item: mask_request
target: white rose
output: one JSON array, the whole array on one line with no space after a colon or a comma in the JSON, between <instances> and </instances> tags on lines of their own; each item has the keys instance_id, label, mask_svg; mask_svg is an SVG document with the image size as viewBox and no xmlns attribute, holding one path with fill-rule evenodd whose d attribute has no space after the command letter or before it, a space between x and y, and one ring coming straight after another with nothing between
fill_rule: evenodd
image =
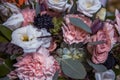
<instances>
[{"instance_id":1,"label":"white rose","mask_svg":"<svg viewBox=\"0 0 120 80\"><path fill-rule=\"evenodd\" d=\"M24 19L21 13L17 14L13 14L10 18L8 18L6 22L3 23L3 25L4 25L9 28L9 29L14 30L20 27L22 23L24 20Z\"/></svg>"},{"instance_id":2,"label":"white rose","mask_svg":"<svg viewBox=\"0 0 120 80\"><path fill-rule=\"evenodd\" d=\"M78 0L77 5L77 10L87 16L92 17L94 13L96 13L101 7L101 2L98 0Z\"/></svg>"},{"instance_id":3,"label":"white rose","mask_svg":"<svg viewBox=\"0 0 120 80\"><path fill-rule=\"evenodd\" d=\"M114 74L113 70L109 70L107 71L99 73L101 72L99 72L95 73L95 76L96 80L115 80L115 72Z\"/></svg>"},{"instance_id":4,"label":"white rose","mask_svg":"<svg viewBox=\"0 0 120 80\"><path fill-rule=\"evenodd\" d=\"M43 28L43 29L38 30L38 29L33 27L32 25L29 25L21 28L19 28L14 31L13 31L12 35L12 39L11 43L15 44L23 48L25 53L34 52L38 51L37 50L40 46L43 47L47 48L50 47L51 39L50 37L44 38L39 38L39 39L36 37L45 36L50 36L51 34L47 32L47 30Z\"/></svg>"},{"instance_id":5,"label":"white rose","mask_svg":"<svg viewBox=\"0 0 120 80\"><path fill-rule=\"evenodd\" d=\"M46 2L47 6L51 9L56 10L60 12L65 11L67 9L69 9L70 10L72 6L73 5L66 3L69 1L67 0L46 0Z\"/></svg>"}]
</instances>

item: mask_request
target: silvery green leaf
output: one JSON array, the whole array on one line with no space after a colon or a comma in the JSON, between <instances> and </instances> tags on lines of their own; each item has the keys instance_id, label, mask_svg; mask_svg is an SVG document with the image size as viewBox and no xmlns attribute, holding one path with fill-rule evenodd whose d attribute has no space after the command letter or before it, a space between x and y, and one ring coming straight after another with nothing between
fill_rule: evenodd
<instances>
[{"instance_id":1,"label":"silvery green leaf","mask_svg":"<svg viewBox=\"0 0 120 80\"><path fill-rule=\"evenodd\" d=\"M76 26L80 28L89 33L93 33L92 32L90 28L89 26L88 28L88 25L84 23L81 19L75 18L69 18L71 23Z\"/></svg>"},{"instance_id":2,"label":"silvery green leaf","mask_svg":"<svg viewBox=\"0 0 120 80\"><path fill-rule=\"evenodd\" d=\"M104 41L98 41L94 42L89 42L88 45L97 45L105 43Z\"/></svg>"},{"instance_id":3,"label":"silvery green leaf","mask_svg":"<svg viewBox=\"0 0 120 80\"><path fill-rule=\"evenodd\" d=\"M61 65L63 73L69 77L73 78L74 79L84 79L86 75L86 71L84 67L80 62L79 60L67 59L65 59L61 61Z\"/></svg>"},{"instance_id":4,"label":"silvery green leaf","mask_svg":"<svg viewBox=\"0 0 120 80\"><path fill-rule=\"evenodd\" d=\"M107 69L104 65L100 64L95 64L93 63L89 60L87 60L88 64L92 67L98 72L102 72L107 71Z\"/></svg>"},{"instance_id":5,"label":"silvery green leaf","mask_svg":"<svg viewBox=\"0 0 120 80\"><path fill-rule=\"evenodd\" d=\"M58 80L59 72L59 71L58 69L54 75L52 80Z\"/></svg>"},{"instance_id":6,"label":"silvery green leaf","mask_svg":"<svg viewBox=\"0 0 120 80\"><path fill-rule=\"evenodd\" d=\"M36 14L37 16L40 12L40 5L37 1L36 6Z\"/></svg>"}]
</instances>

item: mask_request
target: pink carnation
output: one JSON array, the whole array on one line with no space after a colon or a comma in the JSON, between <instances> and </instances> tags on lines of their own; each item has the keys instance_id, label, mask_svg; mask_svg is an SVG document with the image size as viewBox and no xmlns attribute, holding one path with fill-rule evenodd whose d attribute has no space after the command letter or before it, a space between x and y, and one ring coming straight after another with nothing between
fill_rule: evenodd
<instances>
[{"instance_id":1,"label":"pink carnation","mask_svg":"<svg viewBox=\"0 0 120 80\"><path fill-rule=\"evenodd\" d=\"M35 14L35 10L27 8L21 11L21 12L23 16L24 19L23 26L25 26L32 22L33 22Z\"/></svg>"},{"instance_id":2,"label":"pink carnation","mask_svg":"<svg viewBox=\"0 0 120 80\"><path fill-rule=\"evenodd\" d=\"M65 19L65 25L63 22L63 28L62 26L63 33L64 41L69 44L83 42L87 42L89 38L89 34L83 30L71 24L69 18L71 17L78 18L84 21L84 23L85 23L89 26L91 26L91 20L88 18L82 15L66 15L64 19Z\"/></svg>"},{"instance_id":3,"label":"pink carnation","mask_svg":"<svg viewBox=\"0 0 120 80\"><path fill-rule=\"evenodd\" d=\"M16 73L20 80L52 80L53 77L55 73L59 68L59 66L56 60L51 56L49 56L49 51L44 48L42 48L37 52L39 53L30 53L25 55L21 58L22 59L17 62L19 63L17 63L13 66L17 67L17 68L14 73ZM14 72L10 73L13 74L13 73Z\"/></svg>"},{"instance_id":4,"label":"pink carnation","mask_svg":"<svg viewBox=\"0 0 120 80\"><path fill-rule=\"evenodd\" d=\"M99 30L96 34L92 36L92 42L100 41L104 41L105 43L90 47L87 49L93 49L90 51L92 55L92 60L95 64L104 63L106 60L108 56L108 54L111 49L117 40L115 37L115 31L113 27L115 27L113 25L108 22L105 22L104 25L103 29Z\"/></svg>"}]
</instances>

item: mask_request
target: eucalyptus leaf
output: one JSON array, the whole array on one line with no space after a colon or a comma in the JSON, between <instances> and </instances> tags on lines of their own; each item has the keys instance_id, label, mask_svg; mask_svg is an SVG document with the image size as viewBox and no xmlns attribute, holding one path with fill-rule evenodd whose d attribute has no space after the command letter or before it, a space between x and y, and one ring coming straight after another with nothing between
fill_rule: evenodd
<instances>
[{"instance_id":1,"label":"eucalyptus leaf","mask_svg":"<svg viewBox=\"0 0 120 80\"><path fill-rule=\"evenodd\" d=\"M95 64L93 63L89 60L87 60L88 64L92 67L98 72L103 72L107 71L107 69L104 65L100 64Z\"/></svg>"},{"instance_id":2,"label":"eucalyptus leaf","mask_svg":"<svg viewBox=\"0 0 120 80\"><path fill-rule=\"evenodd\" d=\"M65 59L61 61L61 65L63 73L69 77L73 78L74 79L84 79L86 75L86 71L84 67L80 62L79 60L67 59Z\"/></svg>"},{"instance_id":3,"label":"eucalyptus leaf","mask_svg":"<svg viewBox=\"0 0 120 80\"><path fill-rule=\"evenodd\" d=\"M0 80L10 80L7 76L5 77L0 78Z\"/></svg>"},{"instance_id":4,"label":"eucalyptus leaf","mask_svg":"<svg viewBox=\"0 0 120 80\"><path fill-rule=\"evenodd\" d=\"M58 80L59 72L59 71L58 69L54 75L52 80Z\"/></svg>"},{"instance_id":5,"label":"eucalyptus leaf","mask_svg":"<svg viewBox=\"0 0 120 80\"><path fill-rule=\"evenodd\" d=\"M40 12L40 5L37 1L36 6L36 14L37 16Z\"/></svg>"},{"instance_id":6,"label":"eucalyptus leaf","mask_svg":"<svg viewBox=\"0 0 120 80\"><path fill-rule=\"evenodd\" d=\"M89 33L93 33L92 32L91 30L89 26L88 28L88 25L84 23L81 19L75 18L71 18L73 17L69 18L71 23L76 26L80 28Z\"/></svg>"},{"instance_id":7,"label":"eucalyptus leaf","mask_svg":"<svg viewBox=\"0 0 120 80\"><path fill-rule=\"evenodd\" d=\"M0 24L0 31L4 38L5 38L10 41L11 39L11 37L12 31L6 27Z\"/></svg>"},{"instance_id":8,"label":"eucalyptus leaf","mask_svg":"<svg viewBox=\"0 0 120 80\"><path fill-rule=\"evenodd\" d=\"M97 45L105 43L104 41L98 41L94 42L89 42L88 45Z\"/></svg>"}]
</instances>

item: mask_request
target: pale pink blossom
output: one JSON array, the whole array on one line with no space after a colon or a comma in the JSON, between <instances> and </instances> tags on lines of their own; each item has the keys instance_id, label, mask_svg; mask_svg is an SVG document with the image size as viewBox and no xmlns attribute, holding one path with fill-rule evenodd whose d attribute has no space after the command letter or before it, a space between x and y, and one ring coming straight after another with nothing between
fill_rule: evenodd
<instances>
[{"instance_id":1,"label":"pale pink blossom","mask_svg":"<svg viewBox=\"0 0 120 80\"><path fill-rule=\"evenodd\" d=\"M25 26L33 22L34 21L35 11L35 10L28 8L26 8L21 11L21 12L23 16L24 19L23 26Z\"/></svg>"},{"instance_id":2,"label":"pale pink blossom","mask_svg":"<svg viewBox=\"0 0 120 80\"><path fill-rule=\"evenodd\" d=\"M88 33L81 29L71 24L69 18L72 17L81 19L82 21L90 27L91 25L91 20L88 18L82 15L67 15L64 17L65 21L65 25L63 22L63 28L62 26L63 33L64 41L69 44L82 42L86 42L89 38L90 35Z\"/></svg>"},{"instance_id":3,"label":"pale pink blossom","mask_svg":"<svg viewBox=\"0 0 120 80\"><path fill-rule=\"evenodd\" d=\"M38 52L36 53L32 53L26 54L21 58L22 59L18 61L14 66L15 67L17 67L17 69L15 69L14 73L16 73L16 74L20 80L52 80L53 77L56 71L59 70L59 66L57 62L53 57L49 55L49 51L48 50L44 48L40 48ZM12 73L13 75L13 72Z\"/></svg>"},{"instance_id":4,"label":"pale pink blossom","mask_svg":"<svg viewBox=\"0 0 120 80\"><path fill-rule=\"evenodd\" d=\"M104 28L100 30L94 35L93 35L91 39L92 39L92 42L100 41L104 41L104 43L103 44L99 44L95 46L90 47L87 49L93 49L91 50L90 51L91 55L92 53L92 60L95 64L104 63L106 60L108 56L108 54L111 49L117 40L115 36L115 34L114 25L110 24L109 22L105 22L103 27Z\"/></svg>"}]
</instances>

